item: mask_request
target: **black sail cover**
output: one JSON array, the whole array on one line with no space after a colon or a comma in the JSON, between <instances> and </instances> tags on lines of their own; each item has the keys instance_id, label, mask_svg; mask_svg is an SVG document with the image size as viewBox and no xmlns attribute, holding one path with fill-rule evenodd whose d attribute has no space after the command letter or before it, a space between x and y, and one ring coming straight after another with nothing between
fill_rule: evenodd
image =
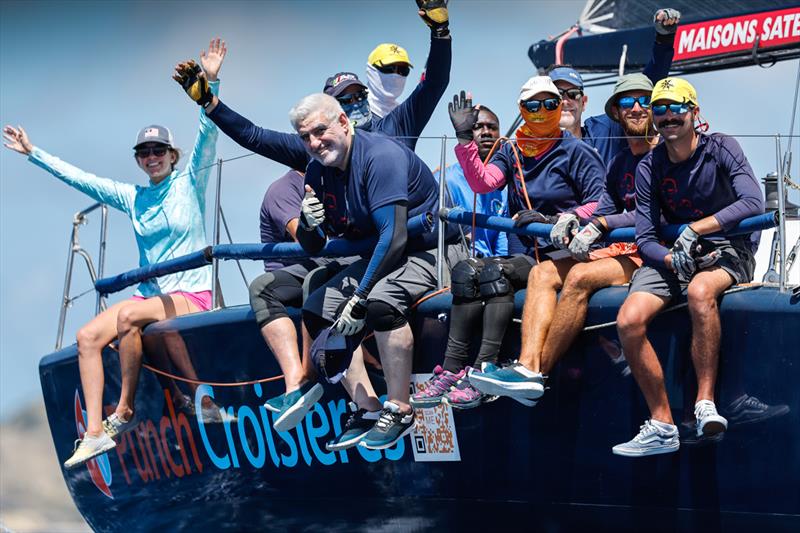
<instances>
[{"instance_id":1,"label":"black sail cover","mask_svg":"<svg viewBox=\"0 0 800 533\"><path fill-rule=\"evenodd\" d=\"M586 72L608 73L617 72L624 53L624 70L642 68L649 59L654 35L652 20L654 13L661 7L673 7L683 14L676 38L673 70L678 73L688 73L738 67L755 64L767 65L779 61L800 57L800 0L588 0L577 22L580 28L579 36L572 36L563 43L562 62ZM536 67L542 69L556 62L556 39L534 43L529 50L529 56Z\"/></svg>"}]
</instances>

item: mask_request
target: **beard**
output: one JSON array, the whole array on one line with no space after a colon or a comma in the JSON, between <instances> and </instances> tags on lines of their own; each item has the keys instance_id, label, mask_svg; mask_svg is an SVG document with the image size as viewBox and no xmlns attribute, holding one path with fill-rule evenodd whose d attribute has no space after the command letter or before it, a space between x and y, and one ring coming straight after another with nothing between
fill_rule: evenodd
<instances>
[{"instance_id":1,"label":"beard","mask_svg":"<svg viewBox=\"0 0 800 533\"><path fill-rule=\"evenodd\" d=\"M648 120L640 124L635 124L631 121L622 119L621 124L623 130L627 136L636 137L644 137L649 135L651 136L656 133L651 120Z\"/></svg>"}]
</instances>

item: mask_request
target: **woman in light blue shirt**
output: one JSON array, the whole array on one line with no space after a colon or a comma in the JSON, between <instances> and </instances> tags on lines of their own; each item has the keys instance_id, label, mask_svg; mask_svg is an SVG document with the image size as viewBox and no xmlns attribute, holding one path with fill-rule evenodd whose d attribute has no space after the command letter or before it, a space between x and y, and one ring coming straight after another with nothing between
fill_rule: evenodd
<instances>
[{"instance_id":1,"label":"woman in light blue shirt","mask_svg":"<svg viewBox=\"0 0 800 533\"><path fill-rule=\"evenodd\" d=\"M150 179L144 187L100 177L81 170L49 154L31 143L24 129L4 126L5 147L28 156L28 160L97 201L118 209L131 218L140 256L140 267L181 256L204 248L207 244L205 232L205 194L216 153L217 128L201 109L199 132L188 163L182 171L175 170L181 153L175 148L171 132L163 126L153 125L143 128L137 137L134 156L138 165ZM72 468L116 447L114 438L134 426L134 397L142 361L141 330L149 323L188 313L207 310L211 307L211 281L210 266L198 269L164 276L142 282L131 299L114 304L87 323L77 333L79 367L87 414L87 428L73 455L63 465ZM226 53L225 42L214 38L200 60L205 78L192 61L176 65L176 78L190 94L218 93L218 73ZM115 412L106 419L102 419L104 379L102 349L115 339L119 338L119 352L122 380L121 396ZM188 87L185 75L194 71L194 87Z\"/></svg>"}]
</instances>

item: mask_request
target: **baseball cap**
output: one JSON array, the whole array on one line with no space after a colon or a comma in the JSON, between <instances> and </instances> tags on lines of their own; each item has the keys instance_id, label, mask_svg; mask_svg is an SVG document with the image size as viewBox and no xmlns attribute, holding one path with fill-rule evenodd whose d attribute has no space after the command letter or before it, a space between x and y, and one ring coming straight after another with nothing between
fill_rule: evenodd
<instances>
[{"instance_id":1,"label":"baseball cap","mask_svg":"<svg viewBox=\"0 0 800 533\"><path fill-rule=\"evenodd\" d=\"M369 55L367 63L378 67L398 63L405 63L413 68L406 50L397 44L388 43L379 44Z\"/></svg>"},{"instance_id":2,"label":"baseball cap","mask_svg":"<svg viewBox=\"0 0 800 533\"><path fill-rule=\"evenodd\" d=\"M698 102L696 90L689 82L681 78L673 77L669 77L661 80L656 83L652 92L651 101L655 101L664 99L679 103L688 103L697 106Z\"/></svg>"},{"instance_id":3,"label":"baseball cap","mask_svg":"<svg viewBox=\"0 0 800 533\"><path fill-rule=\"evenodd\" d=\"M574 69L570 67L555 67L547 75L554 81L565 81L581 89L584 89L584 83L579 73Z\"/></svg>"},{"instance_id":4,"label":"baseball cap","mask_svg":"<svg viewBox=\"0 0 800 533\"><path fill-rule=\"evenodd\" d=\"M560 93L550 77L546 76L534 76L527 81L521 88L518 103L520 103L529 99L539 92L548 92L560 98Z\"/></svg>"},{"instance_id":5,"label":"baseball cap","mask_svg":"<svg viewBox=\"0 0 800 533\"><path fill-rule=\"evenodd\" d=\"M174 143L172 133L165 127L158 125L150 125L141 129L137 136L136 143L133 149L137 148L143 144L152 142L157 143L164 144L172 148Z\"/></svg>"},{"instance_id":6,"label":"baseball cap","mask_svg":"<svg viewBox=\"0 0 800 533\"><path fill-rule=\"evenodd\" d=\"M619 94L630 91L639 90L650 92L653 90L653 84L649 78L643 74L639 73L633 73L621 76L616 83L612 94L606 102L605 107L605 112L608 117L616 120L611 113L611 109Z\"/></svg>"},{"instance_id":7,"label":"baseball cap","mask_svg":"<svg viewBox=\"0 0 800 533\"><path fill-rule=\"evenodd\" d=\"M346 371L352 360L353 353L360 343L363 337L363 330L358 334L346 337L332 326L322 330L312 344L310 354L313 363L319 376L330 383L337 383L346 375Z\"/></svg>"},{"instance_id":8,"label":"baseball cap","mask_svg":"<svg viewBox=\"0 0 800 533\"><path fill-rule=\"evenodd\" d=\"M357 85L364 89L368 88L359 79L356 74L349 72L340 72L328 78L325 83L323 90L324 93L334 97L340 96L345 89L353 85Z\"/></svg>"}]
</instances>

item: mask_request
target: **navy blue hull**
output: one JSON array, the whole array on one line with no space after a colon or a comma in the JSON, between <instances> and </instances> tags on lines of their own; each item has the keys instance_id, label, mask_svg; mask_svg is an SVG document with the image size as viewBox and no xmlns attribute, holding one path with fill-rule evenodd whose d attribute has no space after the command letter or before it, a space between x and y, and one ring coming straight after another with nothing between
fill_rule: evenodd
<instances>
[{"instance_id":1,"label":"navy blue hull","mask_svg":"<svg viewBox=\"0 0 800 533\"><path fill-rule=\"evenodd\" d=\"M620 355L614 326L584 333L550 378L550 389L534 409L504 398L473 410L453 414L459 461L423 462L430 442L413 435L384 452L356 449L335 453L325 451L324 442L338 432L345 419L345 401L340 387L327 386L324 398L299 427L287 433L274 432L269 414L259 407L265 399L284 391L282 381L238 387L204 386L197 390L179 385L187 396L213 395L214 401L238 417L238 423L208 425L171 407L176 385L144 369L137 398L139 428L125 435L115 451L63 475L77 506L93 528L106 531L171 527L199 530L274 528L342 529L509 528L555 531L592 530L800 530L800 339L800 300L765 287L724 296L722 306L723 339L717 402L723 408L745 393L774 406L771 419L733 418L721 443L696 442L688 425L680 453L637 460L611 455L611 446L631 438L647 415L646 406ZM145 330L147 362L181 376L187 355L200 379L217 382L245 381L280 374L247 308L239 307L156 323ZM43 358L40 369L43 392L59 462L70 456L82 401L74 346ZM688 354L690 326L685 309L662 314L652 323L650 337L662 360L675 420L690 421L695 382ZM446 341L449 295L423 302L414 319L416 343L415 372L426 373L440 361ZM587 325L613 321L626 289L611 287L592 297ZM105 403L114 402L120 392L117 354L107 349ZM518 354L519 332L516 324L509 332L504 353ZM446 431L435 438L452 438Z\"/></svg>"}]
</instances>

